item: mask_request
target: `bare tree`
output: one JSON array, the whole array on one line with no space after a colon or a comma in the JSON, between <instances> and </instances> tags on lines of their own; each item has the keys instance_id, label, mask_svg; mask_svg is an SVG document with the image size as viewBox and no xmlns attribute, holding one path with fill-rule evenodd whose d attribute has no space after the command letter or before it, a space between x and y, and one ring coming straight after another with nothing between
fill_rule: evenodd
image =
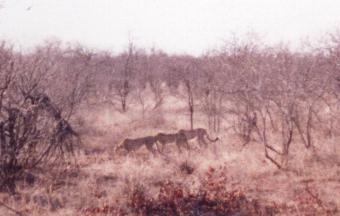
<instances>
[{"instance_id":1,"label":"bare tree","mask_svg":"<svg viewBox=\"0 0 340 216\"><path fill-rule=\"evenodd\" d=\"M114 74L115 78L113 78L113 83L112 81L111 86L115 91L115 95L117 96L120 103L122 112L126 112L128 108L128 97L130 94L132 90L133 77L135 68L136 57L135 48L133 44L134 43L129 43L129 45L127 53L123 54L121 57L121 63L120 61L115 69L116 74Z\"/></svg>"},{"instance_id":2,"label":"bare tree","mask_svg":"<svg viewBox=\"0 0 340 216\"><path fill-rule=\"evenodd\" d=\"M49 97L44 92L43 82L48 74L48 68L40 58L18 55L11 51L2 47L0 51L1 55L0 63L1 81L0 85L1 87L0 128L0 189L14 193L15 191L15 183L25 170L27 171L43 164L49 164L63 158L68 153L73 153L73 144L77 141L79 137L68 122L62 118L59 108L53 104Z\"/></svg>"},{"instance_id":3,"label":"bare tree","mask_svg":"<svg viewBox=\"0 0 340 216\"><path fill-rule=\"evenodd\" d=\"M176 63L178 64L172 65L170 66L170 70L174 78L181 83L183 83L185 88L185 96L187 103L188 107L189 115L190 128L193 129L194 127L194 122L195 104L195 100L194 96L196 91L196 81L197 81L195 77L198 73L198 63L196 59L189 57L183 57Z\"/></svg>"}]
</instances>

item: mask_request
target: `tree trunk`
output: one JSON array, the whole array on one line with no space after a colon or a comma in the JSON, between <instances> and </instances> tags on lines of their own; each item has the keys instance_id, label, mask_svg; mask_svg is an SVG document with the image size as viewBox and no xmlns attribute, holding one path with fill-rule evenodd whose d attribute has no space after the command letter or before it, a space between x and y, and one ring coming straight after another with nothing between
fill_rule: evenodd
<instances>
[{"instance_id":1,"label":"tree trunk","mask_svg":"<svg viewBox=\"0 0 340 216\"><path fill-rule=\"evenodd\" d=\"M193 95L190 83L187 79L186 81L186 85L188 94L188 104L190 115L190 127L192 131L194 127L194 110Z\"/></svg>"}]
</instances>

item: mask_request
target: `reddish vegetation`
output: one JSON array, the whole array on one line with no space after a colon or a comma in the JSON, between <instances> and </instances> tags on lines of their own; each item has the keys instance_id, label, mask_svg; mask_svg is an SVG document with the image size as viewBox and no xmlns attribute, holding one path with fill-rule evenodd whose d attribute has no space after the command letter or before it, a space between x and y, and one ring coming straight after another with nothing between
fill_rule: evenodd
<instances>
[{"instance_id":1,"label":"reddish vegetation","mask_svg":"<svg viewBox=\"0 0 340 216\"><path fill-rule=\"evenodd\" d=\"M170 181L162 182L159 191L158 195L155 199L147 196L145 190L142 186L136 186L128 201L127 208L123 209L113 205L112 206L106 205L99 207L86 208L83 212L83 214L89 216L106 214L119 215L135 214L138 215L170 215L205 215L209 213L211 215L273 215L281 210L276 204L267 205L263 204L256 200L249 200L242 190L236 190L228 191L223 185L223 181L213 181L210 177L200 191L196 192L189 192L187 189L180 185Z\"/></svg>"},{"instance_id":2,"label":"reddish vegetation","mask_svg":"<svg viewBox=\"0 0 340 216\"><path fill-rule=\"evenodd\" d=\"M158 195L154 198L149 197L146 193L146 189L141 185L136 185L133 190L125 207L119 206L118 203L104 205L100 207L95 207L87 208L82 211L82 215L88 216L103 215L125 215L158 216L163 216L184 215L188 216L209 215L243 215L260 216L289 214L294 215L336 215L337 209L328 209L322 202L317 193L313 193L308 186L305 191L299 195L295 201L299 207L299 209L293 207L286 204L278 204L274 202L268 203L255 199L248 198L245 191L241 189L228 190L225 185L227 178L221 170L217 172L214 168L210 168L207 173L204 181L200 189L194 192L190 191L182 185L171 181L165 181L160 183Z\"/></svg>"}]
</instances>

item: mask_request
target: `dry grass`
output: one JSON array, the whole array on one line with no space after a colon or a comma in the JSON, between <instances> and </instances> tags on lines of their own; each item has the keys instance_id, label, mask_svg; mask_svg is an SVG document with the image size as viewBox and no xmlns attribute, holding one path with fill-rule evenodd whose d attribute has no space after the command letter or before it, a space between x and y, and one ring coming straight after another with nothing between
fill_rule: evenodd
<instances>
[{"instance_id":1,"label":"dry grass","mask_svg":"<svg viewBox=\"0 0 340 216\"><path fill-rule=\"evenodd\" d=\"M158 110L156 115L148 113L142 120L139 109L131 110L125 114L102 108L83 111L84 121L82 131L84 135L82 148L77 157L78 168L70 167L54 173L53 169L34 173L36 177L34 184L28 185L24 181L20 183L17 195L0 194L3 204L0 209L0 215L15 215L13 209L26 215L222 215L340 215L340 149L336 138L328 139L320 137L314 153L295 143L290 160L290 171L281 171L264 158L262 145L255 142L241 148L239 137L223 130L219 135L221 141L210 145L207 149L199 148L195 141L189 142L194 151L179 153L174 145L167 146L165 155L152 156L143 148L134 155L121 156L114 153L114 147L126 137L136 137L156 134L161 131L173 132L188 125L188 116L178 114L183 113L184 104L173 102L174 98L162 107L168 107L168 110ZM197 125L204 126L204 117L197 114L196 121Z\"/></svg>"}]
</instances>

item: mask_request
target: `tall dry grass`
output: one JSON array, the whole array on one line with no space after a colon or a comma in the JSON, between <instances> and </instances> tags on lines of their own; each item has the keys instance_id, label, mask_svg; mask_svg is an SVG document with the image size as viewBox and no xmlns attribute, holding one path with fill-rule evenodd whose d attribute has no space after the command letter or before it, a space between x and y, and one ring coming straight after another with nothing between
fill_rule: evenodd
<instances>
[{"instance_id":1,"label":"tall dry grass","mask_svg":"<svg viewBox=\"0 0 340 216\"><path fill-rule=\"evenodd\" d=\"M24 179L19 186L19 194L12 196L1 194L1 199L6 206L2 205L0 209L1 215L15 215L14 210L26 215L192 215L338 215L340 206L340 168L339 147L336 136L331 139L324 136L318 137L315 151L307 150L298 141L293 145L289 161L290 171L280 171L264 157L263 146L255 141L243 147L240 138L227 129L211 136L220 136L220 141L211 144L206 148L200 148L195 140L190 142L192 150L179 153L174 143L166 146L165 153L154 156L142 148L135 154L121 155L115 154L114 149L123 139L153 135L159 132L174 132L189 126L189 119L185 112L185 104L171 97L157 112L149 112L142 118L137 105L124 114L104 107L81 111L82 121L83 146L77 154L77 167L71 166L65 168L62 173L51 170L37 170L34 174L36 179L30 186ZM201 113L196 113L195 125L204 127L205 118Z\"/></svg>"}]
</instances>

